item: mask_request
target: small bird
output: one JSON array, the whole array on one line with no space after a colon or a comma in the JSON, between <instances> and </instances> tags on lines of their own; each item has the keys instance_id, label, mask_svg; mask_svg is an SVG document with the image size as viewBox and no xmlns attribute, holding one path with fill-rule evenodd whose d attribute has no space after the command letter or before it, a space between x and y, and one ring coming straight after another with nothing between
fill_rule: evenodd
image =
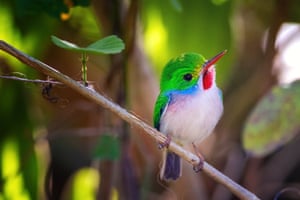
<instances>
[{"instance_id":1,"label":"small bird","mask_svg":"<svg viewBox=\"0 0 300 200\"><path fill-rule=\"evenodd\" d=\"M168 146L171 140L182 146L187 145L194 144L194 142L199 142L206 138L213 131L223 112L222 92L217 86L215 81L216 75L214 64L227 52L226 50L207 61L202 55L195 53L185 53L178 57L168 62L162 73L160 84L160 92L155 105L153 119L155 128L165 134L168 139L162 146ZM181 161L178 155L165 148L163 156L163 163L160 172L160 179L168 181L178 179L181 175Z\"/></svg>"}]
</instances>

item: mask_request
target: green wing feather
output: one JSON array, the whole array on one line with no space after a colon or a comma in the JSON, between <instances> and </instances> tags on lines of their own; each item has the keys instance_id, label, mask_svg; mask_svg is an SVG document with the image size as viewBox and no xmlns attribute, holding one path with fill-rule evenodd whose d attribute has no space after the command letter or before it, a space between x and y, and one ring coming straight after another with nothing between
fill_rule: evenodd
<instances>
[{"instance_id":1,"label":"green wing feather","mask_svg":"<svg viewBox=\"0 0 300 200\"><path fill-rule=\"evenodd\" d=\"M161 93L158 97L156 102L154 110L154 114L153 118L154 126L157 130L160 130L160 120L162 115L167 107L167 106L169 102L169 96L166 95Z\"/></svg>"}]
</instances>

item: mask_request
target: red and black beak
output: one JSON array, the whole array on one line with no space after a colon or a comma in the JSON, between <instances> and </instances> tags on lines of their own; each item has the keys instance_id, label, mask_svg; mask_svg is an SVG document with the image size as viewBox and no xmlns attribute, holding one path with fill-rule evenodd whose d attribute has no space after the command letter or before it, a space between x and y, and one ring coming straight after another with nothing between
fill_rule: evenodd
<instances>
[{"instance_id":1,"label":"red and black beak","mask_svg":"<svg viewBox=\"0 0 300 200\"><path fill-rule=\"evenodd\" d=\"M201 71L204 72L208 70L209 70L210 66L211 67L220 59L227 53L227 50L225 50L223 51L212 58L204 63Z\"/></svg>"}]
</instances>

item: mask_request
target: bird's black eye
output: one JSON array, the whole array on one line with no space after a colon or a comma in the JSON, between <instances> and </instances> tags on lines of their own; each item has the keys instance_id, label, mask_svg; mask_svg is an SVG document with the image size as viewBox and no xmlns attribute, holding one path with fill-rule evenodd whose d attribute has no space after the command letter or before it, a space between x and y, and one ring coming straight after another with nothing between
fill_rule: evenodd
<instances>
[{"instance_id":1,"label":"bird's black eye","mask_svg":"<svg viewBox=\"0 0 300 200\"><path fill-rule=\"evenodd\" d=\"M187 81L191 81L193 77L192 74L188 73L184 75L183 78L183 79Z\"/></svg>"}]
</instances>

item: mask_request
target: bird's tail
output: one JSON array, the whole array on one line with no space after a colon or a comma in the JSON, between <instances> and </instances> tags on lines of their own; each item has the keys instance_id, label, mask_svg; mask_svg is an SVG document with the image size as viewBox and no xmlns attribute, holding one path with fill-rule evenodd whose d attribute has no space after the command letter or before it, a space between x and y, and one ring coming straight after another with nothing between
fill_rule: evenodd
<instances>
[{"instance_id":1,"label":"bird's tail","mask_svg":"<svg viewBox=\"0 0 300 200\"><path fill-rule=\"evenodd\" d=\"M178 179L181 175L181 161L180 157L176 154L167 150L168 151L164 151L163 162L163 164L160 173L160 179L168 181L172 179L173 180L174 180Z\"/></svg>"}]
</instances>

